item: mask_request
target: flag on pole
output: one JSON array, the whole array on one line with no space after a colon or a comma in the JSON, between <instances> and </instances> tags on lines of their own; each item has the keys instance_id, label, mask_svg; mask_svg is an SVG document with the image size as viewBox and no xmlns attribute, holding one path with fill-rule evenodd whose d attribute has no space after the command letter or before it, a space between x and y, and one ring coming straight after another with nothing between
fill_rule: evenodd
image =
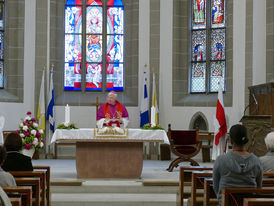
<instances>
[{"instance_id":1,"label":"flag on pole","mask_svg":"<svg viewBox=\"0 0 274 206\"><path fill-rule=\"evenodd\" d=\"M215 130L215 132L216 134L214 138L213 148L212 155L212 159L215 160L216 160L217 157L225 152L226 147L226 143L225 136L227 132L227 126L225 116L224 106L223 99L223 90L220 82L219 81L218 96L216 111Z\"/></svg>"},{"instance_id":2,"label":"flag on pole","mask_svg":"<svg viewBox=\"0 0 274 206\"><path fill-rule=\"evenodd\" d=\"M155 109L155 114L154 112L155 117L151 117L151 119L154 118L156 124L159 124L158 118L159 108L158 110L157 98L156 83L155 78L155 74L153 71L153 81L152 96L152 107L156 108Z\"/></svg>"},{"instance_id":3,"label":"flag on pole","mask_svg":"<svg viewBox=\"0 0 274 206\"><path fill-rule=\"evenodd\" d=\"M44 78L45 78L44 76L45 70L43 69L41 84L40 88L40 92L39 101L38 105L37 118L39 122L40 128L43 130L45 130L45 101L44 82L45 82Z\"/></svg>"},{"instance_id":4,"label":"flag on pole","mask_svg":"<svg viewBox=\"0 0 274 206\"><path fill-rule=\"evenodd\" d=\"M140 114L140 127L141 127L146 124L149 123L149 107L148 84L149 81L148 76L148 71L144 71L143 76L143 82L141 90L141 97Z\"/></svg>"},{"instance_id":5,"label":"flag on pole","mask_svg":"<svg viewBox=\"0 0 274 206\"><path fill-rule=\"evenodd\" d=\"M51 131L54 132L55 121L54 118L54 95L53 78L53 72L51 69L50 74L50 84L48 98L47 116L47 120L49 120L50 128Z\"/></svg>"}]
</instances>

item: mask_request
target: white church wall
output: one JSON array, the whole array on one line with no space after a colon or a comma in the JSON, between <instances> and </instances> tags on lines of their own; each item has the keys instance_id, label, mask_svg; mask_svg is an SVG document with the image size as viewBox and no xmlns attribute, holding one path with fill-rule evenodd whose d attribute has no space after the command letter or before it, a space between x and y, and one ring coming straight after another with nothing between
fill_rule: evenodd
<instances>
[{"instance_id":1,"label":"white church wall","mask_svg":"<svg viewBox=\"0 0 274 206\"><path fill-rule=\"evenodd\" d=\"M255 85L266 83L266 0L253 0L253 53L253 80L252 84Z\"/></svg>"},{"instance_id":2,"label":"white church wall","mask_svg":"<svg viewBox=\"0 0 274 206\"><path fill-rule=\"evenodd\" d=\"M0 114L4 115L6 119L4 130L12 130L17 129L21 118L25 117L27 111L33 111L34 107L34 85L33 87L35 76L34 77L35 65L35 24L36 6L36 2L32 0L25 0L25 5L24 40L24 98L23 103L16 103L0 102Z\"/></svg>"},{"instance_id":3,"label":"white church wall","mask_svg":"<svg viewBox=\"0 0 274 206\"><path fill-rule=\"evenodd\" d=\"M161 0L160 35L161 40L160 51L160 90L159 94L160 116L160 124L166 128L169 123L171 123L173 128L188 129L192 116L197 112L203 112L209 122L209 131L214 131L213 118L215 114L216 107L176 107L172 106L172 32L173 0ZM244 109L244 96L245 64L244 60L245 50L245 8L246 0L240 1L234 0L233 9L233 80L233 103L232 107L226 107L225 109L228 120L228 125L232 125L238 122L242 117Z\"/></svg>"}]
</instances>

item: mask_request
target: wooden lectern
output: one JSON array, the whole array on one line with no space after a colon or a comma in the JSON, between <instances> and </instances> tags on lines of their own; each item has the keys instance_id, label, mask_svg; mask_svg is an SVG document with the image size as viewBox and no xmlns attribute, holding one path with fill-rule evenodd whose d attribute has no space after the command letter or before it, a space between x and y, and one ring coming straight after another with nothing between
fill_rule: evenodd
<instances>
[{"instance_id":1,"label":"wooden lectern","mask_svg":"<svg viewBox=\"0 0 274 206\"><path fill-rule=\"evenodd\" d=\"M249 87L249 93L250 91L249 100L249 106L250 104L249 110L249 114L252 115L271 115L272 117L272 128L274 128L274 82L270 82L265 84L257 85Z\"/></svg>"}]
</instances>

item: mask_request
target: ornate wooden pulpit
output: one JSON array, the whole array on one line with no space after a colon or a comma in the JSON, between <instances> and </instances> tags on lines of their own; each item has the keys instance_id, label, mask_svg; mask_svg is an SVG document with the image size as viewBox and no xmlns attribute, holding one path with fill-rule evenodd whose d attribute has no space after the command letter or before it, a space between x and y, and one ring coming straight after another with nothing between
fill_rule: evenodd
<instances>
[{"instance_id":1,"label":"ornate wooden pulpit","mask_svg":"<svg viewBox=\"0 0 274 206\"><path fill-rule=\"evenodd\" d=\"M265 84L257 85L249 87L249 93L250 91L249 100L249 106L250 104L249 110L249 114L252 115L271 115L272 117L272 128L274 128L274 82L270 82Z\"/></svg>"},{"instance_id":2,"label":"ornate wooden pulpit","mask_svg":"<svg viewBox=\"0 0 274 206\"><path fill-rule=\"evenodd\" d=\"M272 116L268 115L253 115L251 116L245 116L241 119L243 124L247 129L247 133L249 141L248 142L246 146L246 147L249 153L250 152L254 153L257 157L264 156L267 152L264 140L264 139L269 132L271 132L271 124Z\"/></svg>"}]
</instances>

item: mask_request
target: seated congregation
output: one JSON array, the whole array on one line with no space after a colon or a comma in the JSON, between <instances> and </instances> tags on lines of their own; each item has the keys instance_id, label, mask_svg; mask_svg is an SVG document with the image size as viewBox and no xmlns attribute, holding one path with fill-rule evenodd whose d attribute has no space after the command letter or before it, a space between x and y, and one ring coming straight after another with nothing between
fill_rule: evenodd
<instances>
[{"instance_id":1,"label":"seated congregation","mask_svg":"<svg viewBox=\"0 0 274 206\"><path fill-rule=\"evenodd\" d=\"M268 152L265 156L259 158L252 153L249 153L246 148L246 144L248 141L246 128L241 125L233 125L228 134L232 149L223 155L218 156L212 167L190 166L182 166L180 169L180 174L179 191L177 195L177 205L184 205L184 203L188 205L221 205L225 206L244 205L273 205L274 195L274 164L271 151L274 146L274 133L269 133L265 139Z\"/></svg>"},{"instance_id":2,"label":"seated congregation","mask_svg":"<svg viewBox=\"0 0 274 206\"><path fill-rule=\"evenodd\" d=\"M29 206L33 205L40 206L50 205L49 199L50 195L50 166L33 166L32 163L31 158L21 153L22 145L22 139L17 133L13 133L9 133L5 139L4 144L0 146L0 205L6 206L15 205Z\"/></svg>"}]
</instances>

